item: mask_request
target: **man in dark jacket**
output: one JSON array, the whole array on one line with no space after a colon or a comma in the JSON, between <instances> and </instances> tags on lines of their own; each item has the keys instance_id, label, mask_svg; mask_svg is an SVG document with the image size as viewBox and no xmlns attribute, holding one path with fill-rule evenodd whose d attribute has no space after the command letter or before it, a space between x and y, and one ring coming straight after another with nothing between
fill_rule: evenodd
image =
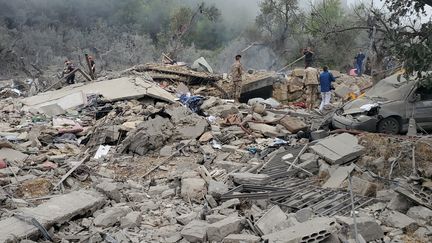
<instances>
[{"instance_id":1,"label":"man in dark jacket","mask_svg":"<svg viewBox=\"0 0 432 243\"><path fill-rule=\"evenodd\" d=\"M328 67L324 65L323 70L323 71L320 75L320 86L321 96L322 100L318 111L322 112L326 105L330 104L331 95L332 95L331 89L332 91L332 87L331 83L336 80L335 79L332 74L328 71Z\"/></svg>"},{"instance_id":2,"label":"man in dark jacket","mask_svg":"<svg viewBox=\"0 0 432 243\"><path fill-rule=\"evenodd\" d=\"M63 72L65 75L69 75L71 72L75 70L75 68L71 61L67 60L65 62L65 67ZM67 84L74 84L75 82L75 73L74 73L69 76L68 76L66 80Z\"/></svg>"},{"instance_id":3,"label":"man in dark jacket","mask_svg":"<svg viewBox=\"0 0 432 243\"><path fill-rule=\"evenodd\" d=\"M362 75L363 71L363 62L365 58L365 55L361 50L355 57L356 64L357 74L359 77Z\"/></svg>"},{"instance_id":4,"label":"man in dark jacket","mask_svg":"<svg viewBox=\"0 0 432 243\"><path fill-rule=\"evenodd\" d=\"M307 68L312 66L314 57L314 53L312 51L310 47L305 48L307 49L303 49L303 53L305 60L305 68Z\"/></svg>"}]
</instances>

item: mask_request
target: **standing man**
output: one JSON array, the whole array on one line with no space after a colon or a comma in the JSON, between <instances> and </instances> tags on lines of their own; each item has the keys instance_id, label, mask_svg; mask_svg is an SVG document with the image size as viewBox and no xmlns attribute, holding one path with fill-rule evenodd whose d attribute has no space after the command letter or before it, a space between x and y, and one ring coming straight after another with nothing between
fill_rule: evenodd
<instances>
[{"instance_id":1,"label":"standing man","mask_svg":"<svg viewBox=\"0 0 432 243\"><path fill-rule=\"evenodd\" d=\"M242 77L244 70L240 60L242 56L240 55L236 55L234 64L232 66L231 71L231 75L233 83L233 91L232 98L236 101L238 102L240 98L242 86Z\"/></svg>"},{"instance_id":2,"label":"standing man","mask_svg":"<svg viewBox=\"0 0 432 243\"><path fill-rule=\"evenodd\" d=\"M305 48L307 49L303 49L303 53L305 60L305 68L313 66L312 65L314 57L314 53L312 51L310 47Z\"/></svg>"},{"instance_id":3,"label":"standing man","mask_svg":"<svg viewBox=\"0 0 432 243\"><path fill-rule=\"evenodd\" d=\"M311 67L307 67L305 70L305 74L303 78L306 89L306 107L308 110L312 110L315 104L317 97L317 93L319 82L319 75L320 77L319 71L315 68Z\"/></svg>"},{"instance_id":4,"label":"standing man","mask_svg":"<svg viewBox=\"0 0 432 243\"><path fill-rule=\"evenodd\" d=\"M63 71L63 72L65 75L69 75L71 72L75 70L75 68L72 62L68 60L66 60L65 63L65 67ZM68 76L66 80L67 84L74 84L75 82L75 73L74 73L69 76Z\"/></svg>"},{"instance_id":5,"label":"standing man","mask_svg":"<svg viewBox=\"0 0 432 243\"><path fill-rule=\"evenodd\" d=\"M320 75L320 82L321 96L322 100L319 109L321 113L325 107L330 103L332 86L331 83L336 80L335 79L332 74L328 71L328 67L324 65L323 70L323 71Z\"/></svg>"},{"instance_id":6,"label":"standing man","mask_svg":"<svg viewBox=\"0 0 432 243\"><path fill-rule=\"evenodd\" d=\"M362 74L363 62L365 58L365 54L360 50L358 54L355 57L357 73L358 77L362 76Z\"/></svg>"},{"instance_id":7,"label":"standing man","mask_svg":"<svg viewBox=\"0 0 432 243\"><path fill-rule=\"evenodd\" d=\"M88 57L92 73L95 78L96 78L95 71L96 71L95 66L96 68L95 63L95 62L92 56L90 56Z\"/></svg>"}]
</instances>

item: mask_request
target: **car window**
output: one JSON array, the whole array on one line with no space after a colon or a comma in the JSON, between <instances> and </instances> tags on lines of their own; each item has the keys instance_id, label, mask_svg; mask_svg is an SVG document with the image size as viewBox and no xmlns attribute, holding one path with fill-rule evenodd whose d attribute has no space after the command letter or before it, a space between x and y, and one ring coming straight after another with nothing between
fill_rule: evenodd
<instances>
[{"instance_id":1,"label":"car window","mask_svg":"<svg viewBox=\"0 0 432 243\"><path fill-rule=\"evenodd\" d=\"M420 99L423 100L432 100L432 87L425 87L421 86L417 88L416 93L420 95Z\"/></svg>"}]
</instances>

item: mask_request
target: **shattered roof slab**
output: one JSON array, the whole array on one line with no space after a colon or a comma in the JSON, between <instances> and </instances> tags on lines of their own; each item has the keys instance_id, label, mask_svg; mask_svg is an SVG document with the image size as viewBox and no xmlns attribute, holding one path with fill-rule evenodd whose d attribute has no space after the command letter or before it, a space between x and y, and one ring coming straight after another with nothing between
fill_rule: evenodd
<instances>
[{"instance_id":1,"label":"shattered roof slab","mask_svg":"<svg viewBox=\"0 0 432 243\"><path fill-rule=\"evenodd\" d=\"M75 99L81 95L83 98L90 94L100 94L108 101L113 102L111 101L134 99L147 96L169 102L175 102L175 97L157 85L155 82L146 80L139 78L124 77L121 78L97 82L87 83L81 83L68 86L58 90L43 93L23 99L22 101L27 107L37 108L53 104L59 104L64 109L72 108L87 102L82 99ZM70 104L75 101L76 103Z\"/></svg>"}]
</instances>

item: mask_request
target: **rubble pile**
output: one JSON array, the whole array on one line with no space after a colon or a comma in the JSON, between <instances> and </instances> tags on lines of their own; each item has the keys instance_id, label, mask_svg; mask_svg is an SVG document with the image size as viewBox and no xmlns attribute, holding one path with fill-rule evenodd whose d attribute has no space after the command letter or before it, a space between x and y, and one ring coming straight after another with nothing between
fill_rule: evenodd
<instances>
[{"instance_id":1,"label":"rubble pile","mask_svg":"<svg viewBox=\"0 0 432 243\"><path fill-rule=\"evenodd\" d=\"M218 97L185 97L170 93L173 89L153 81L156 74L187 76L152 65L131 69L129 74L119 78L74 85L23 99L9 97L0 101L0 242L234 242L367 242L430 242L432 238L432 176L428 165L432 148L430 138L424 137L383 136L323 130L322 117L302 109L285 105L274 99L250 99L247 104L240 104ZM119 82L123 84L122 90L114 89ZM205 75L195 70L194 76ZM152 79L147 72L155 72Z\"/></svg>"},{"instance_id":2,"label":"rubble pile","mask_svg":"<svg viewBox=\"0 0 432 243\"><path fill-rule=\"evenodd\" d=\"M364 75L361 77L356 77L341 73L333 70L331 72L336 79L334 86L335 90L334 91L336 98L341 101L345 101L353 97L357 97L363 93L366 90L372 86L372 80L370 76ZM293 69L284 83L277 84L275 88L277 90L282 90L278 94L277 91L275 97L277 100L294 102L297 101L305 101L304 94L304 83L303 79L304 73L304 69Z\"/></svg>"}]
</instances>

